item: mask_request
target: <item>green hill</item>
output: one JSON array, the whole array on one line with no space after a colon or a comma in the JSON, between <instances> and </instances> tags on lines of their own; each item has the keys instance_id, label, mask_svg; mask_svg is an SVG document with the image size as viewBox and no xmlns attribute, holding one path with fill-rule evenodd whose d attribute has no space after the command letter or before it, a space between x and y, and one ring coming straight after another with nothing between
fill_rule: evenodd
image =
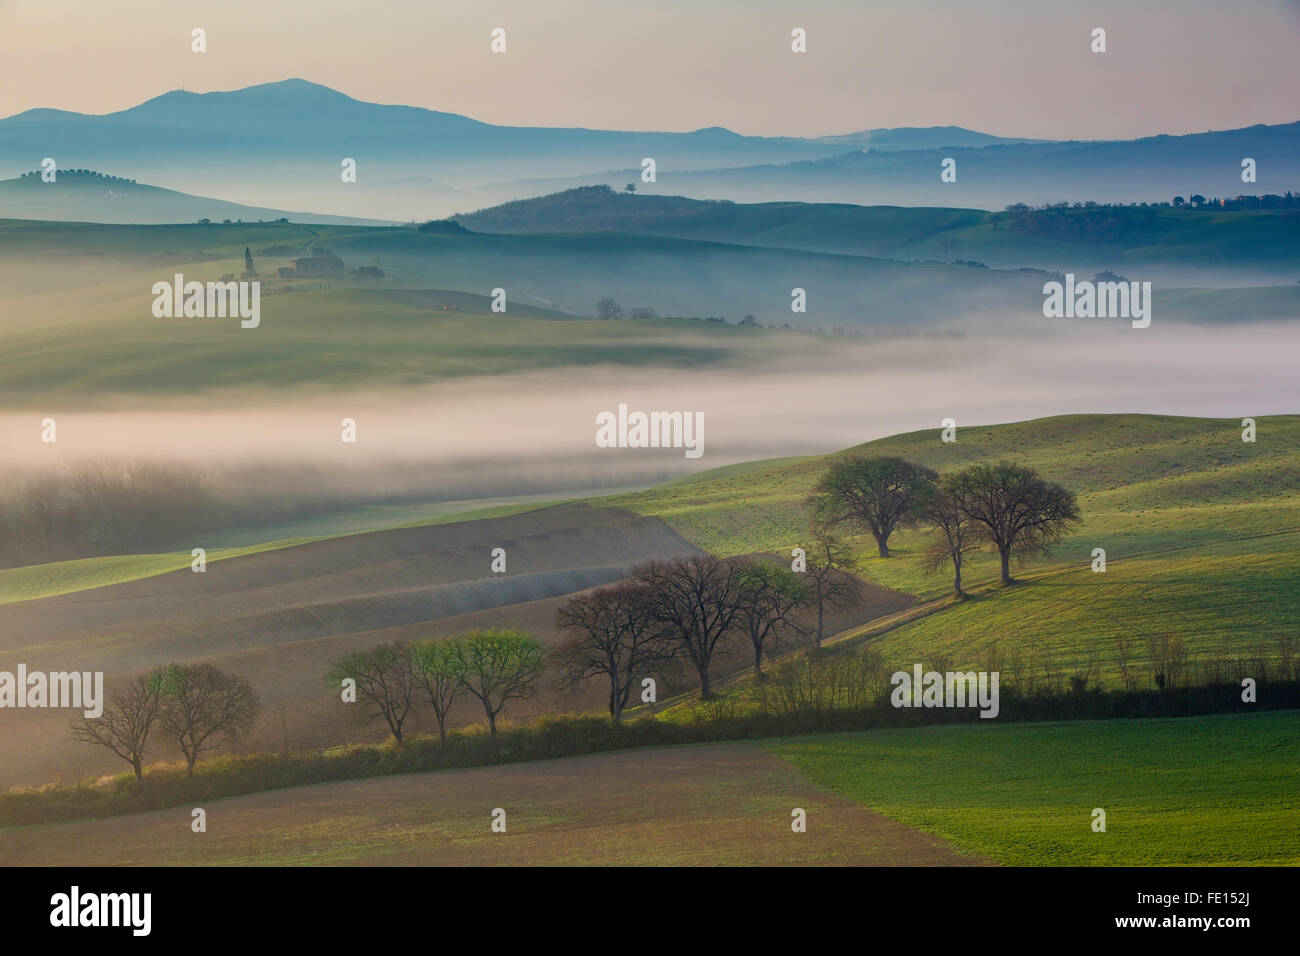
<instances>
[{"instance_id":1,"label":"green hill","mask_svg":"<svg viewBox=\"0 0 1300 956\"><path fill-rule=\"evenodd\" d=\"M899 455L943 472L977 461L1011 458L1025 463L1077 493L1084 521L1059 547L1020 572L1034 580L1028 586L987 590L964 603L891 630L879 642L890 659L949 660L960 666L985 662L992 648L1043 648L1060 667L1084 667L1091 658L1112 683L1116 675L1116 636L1125 635L1140 649L1150 635L1180 634L1193 656L1239 655L1296 628L1295 595L1300 587L1300 415L1259 418L1257 443L1242 443L1240 421L1136 415L1075 415L1004 425L961 428L956 444L941 443L938 429L889 437L838 454ZM802 501L833 456L753 463L712 472L610 500L637 513L662 517L694 545L726 555L768 551L785 554L809 539ZM932 600L950 592L947 573L925 574L919 556L927 533L905 530L891 539L892 558L879 559L869 538L856 539L866 579ZM992 583L997 575L992 554L978 554L963 573L968 586ZM1104 575L1091 572L1092 550L1104 547L1109 565Z\"/></svg>"}]
</instances>

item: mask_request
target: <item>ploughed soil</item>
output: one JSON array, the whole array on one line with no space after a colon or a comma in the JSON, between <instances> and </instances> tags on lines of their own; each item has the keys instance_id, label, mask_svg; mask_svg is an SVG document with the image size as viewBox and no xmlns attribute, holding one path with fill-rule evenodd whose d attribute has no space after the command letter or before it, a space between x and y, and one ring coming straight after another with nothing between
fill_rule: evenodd
<instances>
[{"instance_id":1,"label":"ploughed soil","mask_svg":"<svg viewBox=\"0 0 1300 956\"><path fill-rule=\"evenodd\" d=\"M814 785L780 757L747 742L648 749L492 767L404 775L295 788L215 801L206 806L206 833L191 832L192 807L182 806L128 817L0 831L0 858L8 865L713 865L980 865L988 861L960 854L939 838L905 826ZM792 831L793 809L806 812L806 833ZM493 812L505 811L505 833L492 832Z\"/></svg>"}]
</instances>

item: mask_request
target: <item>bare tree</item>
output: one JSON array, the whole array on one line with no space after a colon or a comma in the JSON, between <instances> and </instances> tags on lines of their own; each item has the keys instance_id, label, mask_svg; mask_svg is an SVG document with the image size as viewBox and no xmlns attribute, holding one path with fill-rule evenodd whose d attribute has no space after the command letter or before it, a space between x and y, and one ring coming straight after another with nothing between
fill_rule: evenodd
<instances>
[{"instance_id":1,"label":"bare tree","mask_svg":"<svg viewBox=\"0 0 1300 956\"><path fill-rule=\"evenodd\" d=\"M163 673L161 680L162 707L160 715L164 729L175 738L186 760L188 777L192 777L195 764L201 752L215 748L225 741L246 732L252 725L258 712L258 698L248 681L241 677L226 674L209 664L181 665L173 663Z\"/></svg>"},{"instance_id":2,"label":"bare tree","mask_svg":"<svg viewBox=\"0 0 1300 956\"><path fill-rule=\"evenodd\" d=\"M1138 671L1132 666L1133 654L1133 645L1127 634L1121 633L1116 635L1116 649L1117 665L1122 682L1127 690L1131 692L1136 691L1138 682Z\"/></svg>"},{"instance_id":3,"label":"bare tree","mask_svg":"<svg viewBox=\"0 0 1300 956\"><path fill-rule=\"evenodd\" d=\"M143 783L143 759L150 732L161 711L162 670L155 669L131 680L126 688L116 693L98 718L81 717L75 720L71 729L72 739L106 748L131 765L137 782Z\"/></svg>"},{"instance_id":4,"label":"bare tree","mask_svg":"<svg viewBox=\"0 0 1300 956\"><path fill-rule=\"evenodd\" d=\"M739 607L739 625L750 640L754 650L754 675L761 679L764 646L769 637L779 636L782 629L792 631L797 630L790 617L796 610L807 605L811 599L810 591L798 575L782 565L756 559L742 565L738 603Z\"/></svg>"},{"instance_id":5,"label":"bare tree","mask_svg":"<svg viewBox=\"0 0 1300 956\"><path fill-rule=\"evenodd\" d=\"M1152 680L1158 690L1163 694L1165 690L1175 687L1180 681L1187 666L1188 654L1185 643L1180 635L1167 633L1149 635L1147 639L1148 661Z\"/></svg>"},{"instance_id":6,"label":"bare tree","mask_svg":"<svg viewBox=\"0 0 1300 956\"><path fill-rule=\"evenodd\" d=\"M453 642L445 640L416 642L412 647L415 677L420 686L425 690L437 720L441 743L446 743L446 722L452 706L463 687L459 680L458 658L454 652Z\"/></svg>"},{"instance_id":7,"label":"bare tree","mask_svg":"<svg viewBox=\"0 0 1300 956\"><path fill-rule=\"evenodd\" d=\"M472 631L451 643L448 652L452 655L459 683L483 705L491 735L496 735L496 719L508 701L532 696L542 669L543 658L541 646L534 636L519 630L502 630Z\"/></svg>"},{"instance_id":8,"label":"bare tree","mask_svg":"<svg viewBox=\"0 0 1300 956\"><path fill-rule=\"evenodd\" d=\"M357 699L368 711L367 716L371 719L382 717L388 726L395 741L400 745L403 741L402 728L412 706L415 686L415 670L410 646L406 642L399 641L377 645L369 650L354 652L335 662L330 674L331 683L339 684L349 678L355 681Z\"/></svg>"},{"instance_id":9,"label":"bare tree","mask_svg":"<svg viewBox=\"0 0 1300 956\"><path fill-rule=\"evenodd\" d=\"M572 636L561 652L565 678L574 686L592 677L605 676L609 686L609 712L614 722L619 723L638 678L658 675L670 652L664 637L664 626L653 618L650 605L652 594L644 584L628 581L575 596L557 610L556 626Z\"/></svg>"},{"instance_id":10,"label":"bare tree","mask_svg":"<svg viewBox=\"0 0 1300 956\"><path fill-rule=\"evenodd\" d=\"M711 694L709 668L718 645L731 631L737 619L740 588L740 568L735 564L707 554L667 560L651 560L632 569L632 577L650 589L652 596L650 611L653 619L667 627L673 641L685 654L699 675L701 698L708 698Z\"/></svg>"},{"instance_id":11,"label":"bare tree","mask_svg":"<svg viewBox=\"0 0 1300 956\"><path fill-rule=\"evenodd\" d=\"M917 517L917 510L929 487L939 477L932 469L894 457L851 457L835 462L821 478L810 501L816 522L829 530L843 526L863 528L871 533L877 542L879 557L889 557L888 540L896 528L913 524Z\"/></svg>"},{"instance_id":12,"label":"bare tree","mask_svg":"<svg viewBox=\"0 0 1300 956\"><path fill-rule=\"evenodd\" d=\"M939 533L923 555L923 569L934 573L946 564L952 564L954 596L959 599L965 597L962 586L962 572L965 554L979 548L978 526L971 517L967 489L963 483L950 476L942 480L934 492L928 495L920 506L921 517Z\"/></svg>"},{"instance_id":13,"label":"bare tree","mask_svg":"<svg viewBox=\"0 0 1300 956\"><path fill-rule=\"evenodd\" d=\"M819 533L806 551L806 565L812 599L817 611L817 622L815 638L816 647L820 648L824 635L825 609L849 606L861 594L861 585L852 573L857 567L857 560L851 549L838 537L828 533Z\"/></svg>"}]
</instances>

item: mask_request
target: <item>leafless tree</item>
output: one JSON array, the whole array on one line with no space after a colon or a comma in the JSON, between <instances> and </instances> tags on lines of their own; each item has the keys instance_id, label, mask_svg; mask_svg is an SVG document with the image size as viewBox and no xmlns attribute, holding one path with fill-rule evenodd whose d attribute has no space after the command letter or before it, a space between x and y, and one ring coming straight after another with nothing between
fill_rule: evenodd
<instances>
[{"instance_id":1,"label":"leafless tree","mask_svg":"<svg viewBox=\"0 0 1300 956\"><path fill-rule=\"evenodd\" d=\"M355 681L357 700L367 711L367 716L372 719L380 717L385 721L395 741L400 745L403 740L403 725L412 707L415 685L415 670L410 646L405 642L398 641L378 645L369 650L354 652L335 662L330 674L330 681L337 685L350 678Z\"/></svg>"},{"instance_id":2,"label":"leafless tree","mask_svg":"<svg viewBox=\"0 0 1300 956\"><path fill-rule=\"evenodd\" d=\"M201 752L212 749L229 739L238 737L252 726L259 708L258 698L249 682L241 677L224 673L212 665L204 664L184 665L172 664L163 673L161 682L162 700L161 718L164 729L176 739L187 762L187 776L192 777L195 764Z\"/></svg>"},{"instance_id":3,"label":"leafless tree","mask_svg":"<svg viewBox=\"0 0 1300 956\"><path fill-rule=\"evenodd\" d=\"M157 669L133 678L124 689L116 693L98 718L78 717L71 727L71 735L74 740L104 747L131 765L137 782L143 783L143 761L149 734L161 711L162 670Z\"/></svg>"},{"instance_id":4,"label":"leafless tree","mask_svg":"<svg viewBox=\"0 0 1300 956\"><path fill-rule=\"evenodd\" d=\"M769 638L778 637L783 631L792 632L798 630L791 620L794 612L811 601L811 592L798 575L782 565L762 560L744 562L741 573L738 623L750 641L754 651L754 675L761 680L764 647Z\"/></svg>"},{"instance_id":5,"label":"leafless tree","mask_svg":"<svg viewBox=\"0 0 1300 956\"><path fill-rule=\"evenodd\" d=\"M650 608L652 619L668 628L672 640L696 669L699 678L701 698L708 698L711 694L709 668L718 646L733 630L739 611L741 569L737 564L706 554L669 560L651 560L632 569L632 578L648 588L651 594Z\"/></svg>"},{"instance_id":6,"label":"leafless tree","mask_svg":"<svg viewBox=\"0 0 1300 956\"><path fill-rule=\"evenodd\" d=\"M560 652L565 678L573 686L593 677L606 677L609 687L609 712L614 722L619 723L638 678L661 676L660 671L672 651L665 639L665 626L655 619L651 609L652 593L643 583L627 581L575 596L557 610L556 626L571 636Z\"/></svg>"},{"instance_id":7,"label":"leafless tree","mask_svg":"<svg viewBox=\"0 0 1300 956\"><path fill-rule=\"evenodd\" d=\"M824 623L825 613L828 608L846 607L854 602L861 594L861 583L851 574L857 567L857 560L851 549L839 538L827 533L819 533L806 551L806 562L810 593L817 612L817 622L815 636L815 644L819 649L824 636Z\"/></svg>"}]
</instances>

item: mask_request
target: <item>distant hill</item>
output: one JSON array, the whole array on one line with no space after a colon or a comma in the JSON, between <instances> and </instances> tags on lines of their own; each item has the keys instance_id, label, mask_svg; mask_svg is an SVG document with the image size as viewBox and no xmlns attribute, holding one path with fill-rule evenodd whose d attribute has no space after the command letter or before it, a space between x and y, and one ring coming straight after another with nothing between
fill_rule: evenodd
<instances>
[{"instance_id":1,"label":"distant hill","mask_svg":"<svg viewBox=\"0 0 1300 956\"><path fill-rule=\"evenodd\" d=\"M45 182L38 173L27 173L12 179L0 180L0 218L107 223L156 224L222 220L273 221L284 218L292 221L337 224L389 224L384 221L243 205L229 201L194 195L140 183L134 180L85 169L64 169L58 171L54 182Z\"/></svg>"},{"instance_id":2,"label":"distant hill","mask_svg":"<svg viewBox=\"0 0 1300 956\"><path fill-rule=\"evenodd\" d=\"M1037 204L1060 201L1134 202L1170 200L1174 195L1232 196L1243 192L1280 194L1300 188L1300 122L1296 123L1176 136L1159 135L1128 141L1030 143L895 150L857 150L815 160L696 172L660 172L658 187L650 190L700 197L724 197L739 201L786 200L996 208L1018 202ZM1256 160L1257 182L1244 185L1241 176L1244 157ZM956 181L941 182L941 162L955 159Z\"/></svg>"},{"instance_id":3,"label":"distant hill","mask_svg":"<svg viewBox=\"0 0 1300 956\"><path fill-rule=\"evenodd\" d=\"M855 147L874 150L914 150L947 147L981 147L985 146L1051 142L1047 140L1001 137L955 126L936 127L904 127L867 130L843 135L818 137L816 142L845 147Z\"/></svg>"},{"instance_id":4,"label":"distant hill","mask_svg":"<svg viewBox=\"0 0 1300 956\"><path fill-rule=\"evenodd\" d=\"M783 202L750 204L662 195L630 194L592 185L457 215L456 221L478 232L514 233L610 231L886 258L977 261L994 268L1018 267L1115 269L1154 264L1177 264L1267 270L1283 277L1300 271L1300 205L1279 209L1228 211L1120 206L992 212L976 209Z\"/></svg>"}]
</instances>

